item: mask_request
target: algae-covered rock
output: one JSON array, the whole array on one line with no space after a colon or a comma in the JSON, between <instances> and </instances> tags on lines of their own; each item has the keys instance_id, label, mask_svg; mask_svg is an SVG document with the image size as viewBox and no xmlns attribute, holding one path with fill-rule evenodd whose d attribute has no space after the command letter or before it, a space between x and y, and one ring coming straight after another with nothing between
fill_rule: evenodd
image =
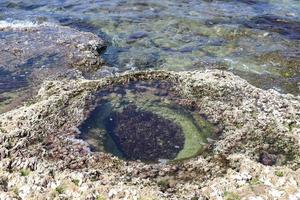
<instances>
[{"instance_id":1,"label":"algae-covered rock","mask_svg":"<svg viewBox=\"0 0 300 200\"><path fill-rule=\"evenodd\" d=\"M0 21L0 108L0 112L10 110L10 108L21 104L20 99L27 99L22 93L32 93L34 87L40 84L46 79L51 80L66 77L76 77L82 74L75 69L80 70L83 74L100 69L103 66L104 62L100 56L100 52L105 48L104 40L91 33L78 31L74 29L49 23L45 23L39 24L23 21L12 22ZM14 96L21 96L17 99L12 97Z\"/></svg>"},{"instance_id":2,"label":"algae-covered rock","mask_svg":"<svg viewBox=\"0 0 300 200\"><path fill-rule=\"evenodd\" d=\"M284 55L283 53L276 51L274 52L266 53L259 56L258 55L258 60L263 62L267 62L271 63L275 66L279 68L278 70L283 77L288 78L293 78L297 79L299 77L300 73L300 61L297 57L296 54L299 52L294 52L294 54L290 55Z\"/></svg>"},{"instance_id":3,"label":"algae-covered rock","mask_svg":"<svg viewBox=\"0 0 300 200\"><path fill-rule=\"evenodd\" d=\"M44 83L35 99L31 104L0 115L1 182L5 190L0 194L6 197L21 196L25 198L54 195L62 197L87 199L100 196L113 199L127 198L190 199L194 197L215 199L235 197L243 198L258 197L269 199L279 198L284 199L295 197L300 193L299 185L300 141L299 134L300 126L299 121L300 100L297 96L281 94L273 90L262 90L251 85L244 80L228 72L216 70L183 72L152 71L129 73L97 80L72 80L52 81ZM222 133L215 139L210 139L204 149L203 153L186 160L173 162L149 163L122 160L105 152L91 151L89 143L81 139L79 127L85 121L100 102L95 102L95 96L101 90L138 81L150 82L154 80L172 82L174 91L183 98L182 105L191 105L198 114L206 116L206 120L215 126L219 124L222 128ZM27 176L21 175L21 169L31 169ZM79 179L79 186L74 186L73 179ZM271 158L272 162L262 161L262 157ZM125 93L119 92L120 97ZM196 123L201 124L201 120Z\"/></svg>"},{"instance_id":4,"label":"algae-covered rock","mask_svg":"<svg viewBox=\"0 0 300 200\"><path fill-rule=\"evenodd\" d=\"M2 56L0 66L8 70L12 70L22 66L27 67L34 67L43 68L56 66L65 67L73 67L81 70L85 72L99 69L103 65L103 61L100 57L99 53L105 46L103 40L94 34L86 32L81 32L71 28L48 23L37 24L28 22L18 22L12 23L1 21L0 24L1 47L0 51Z\"/></svg>"}]
</instances>

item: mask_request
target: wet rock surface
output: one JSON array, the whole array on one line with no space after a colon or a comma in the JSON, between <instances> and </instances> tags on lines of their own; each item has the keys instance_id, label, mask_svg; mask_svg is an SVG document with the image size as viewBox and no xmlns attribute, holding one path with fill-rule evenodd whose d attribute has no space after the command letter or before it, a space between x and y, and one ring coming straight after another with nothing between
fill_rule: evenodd
<instances>
[{"instance_id":1,"label":"wet rock surface","mask_svg":"<svg viewBox=\"0 0 300 200\"><path fill-rule=\"evenodd\" d=\"M283 93L299 94L299 78L288 76L298 72L296 68L289 68L288 64L279 65L271 59L266 58L261 60L258 56L274 52L279 52L283 60L289 59L296 49L300 49L299 36L300 3L296 0L279 1L275 0L203 0L179 1L165 0L167 1L151 0L144 2L137 2L114 0L109 2L97 0L88 3L71 0L63 1L57 0L49 1L45 0L31 1L2 0L0 4L1 16L4 21L13 19L42 22L53 22L99 35L110 43L102 56L109 65L114 67L114 71L121 72L132 70L161 69L179 71L206 69L210 67L197 64L204 61L209 64L221 63L221 65L212 67L216 69L226 69L234 72L242 72L242 78L253 83L257 87L270 89L271 88ZM299 60L299 53L294 56Z\"/></svg>"},{"instance_id":2,"label":"wet rock surface","mask_svg":"<svg viewBox=\"0 0 300 200\"><path fill-rule=\"evenodd\" d=\"M250 198L259 197L269 199L282 198L280 199L297 198L299 191L299 166L300 162L299 139L299 117L298 112L300 108L299 97L279 93L273 90L265 91L252 86L242 79L230 73L217 70L190 72L170 72L162 71L129 73L114 77L90 81L86 80L67 80L47 82L43 85L33 103L15 110L0 115L1 185L5 192L1 192L1 197L8 199L16 197L26 198L43 196L61 198L101 198L118 199L127 198L131 199L140 198L178 199L205 198L216 199L225 198ZM80 133L77 127L87 118L86 104L93 96L98 91L108 86L126 83L137 80L166 80L175 84L177 93L185 97L187 101L192 101L196 103L197 109L207 116L209 121L222 124L223 128L222 134L218 140L205 146L207 153L181 162L149 164L136 161L123 161L109 154L101 152L90 152L88 143L78 138ZM273 156L277 157L273 164ZM272 160L272 166L263 164L269 164Z\"/></svg>"},{"instance_id":3,"label":"wet rock surface","mask_svg":"<svg viewBox=\"0 0 300 200\"><path fill-rule=\"evenodd\" d=\"M300 5L298 0L202 0L179 1L169 0L127 1L113 0L109 1L45 0L34 1L24 0L1 0L0 5L0 19L5 21L0 22L0 114L0 130L0 199L217 199L286 199L291 200L300 199L299 116L299 97L283 93L299 94L299 33ZM104 122L118 113L122 123L113 127L111 135L130 138L130 145L135 142L137 133L149 141L156 141L143 135L147 131L161 139L167 139L155 130L149 130L146 123L139 123L138 118L128 119L131 113L122 110L125 101L139 108L131 110L140 120L145 113L160 125L167 126L165 134L170 136L174 129L173 124L180 127L185 139L175 160L161 160L149 163L136 160L124 160L118 148L109 141ZM185 133L196 133L207 129L212 135L194 139ZM150 81L152 86L165 81L175 87L171 92L167 83L153 89L144 83ZM175 112L170 101L184 109L188 108L188 112ZM154 71L133 72L137 70L162 69L183 72ZM129 132L128 121L133 128L139 127L132 136ZM109 45L108 50L98 37L107 39ZM212 69L223 69L239 75L242 79L230 73ZM146 152L158 154L145 144ZM112 105L114 109L108 113L105 109ZM11 20L26 20L19 23L11 23ZM168 149L157 149L171 155ZM103 58L111 67L103 66ZM111 76L116 72L116 77L98 79ZM101 105L95 100L104 99ZM170 146L179 142L173 139ZM118 74L125 71L132 71L127 74ZM255 87L274 90L265 91ZM144 99L150 95L150 102ZM96 80L87 80L81 78L92 78Z\"/></svg>"},{"instance_id":4,"label":"wet rock surface","mask_svg":"<svg viewBox=\"0 0 300 200\"><path fill-rule=\"evenodd\" d=\"M67 77L72 78L81 76L89 72L96 71L104 65L104 62L100 56L99 50L105 47L104 41L92 33L81 32L71 28L48 23L39 24L35 23L20 21L12 22L0 21L0 96L3 98L9 98L12 100L2 103L9 107L9 102L13 103L13 96L23 93L17 89L26 90L32 90L46 79L53 80ZM3 108L4 111L8 109Z\"/></svg>"},{"instance_id":5,"label":"wet rock surface","mask_svg":"<svg viewBox=\"0 0 300 200\"><path fill-rule=\"evenodd\" d=\"M91 33L78 31L68 27L47 23L38 24L29 22L14 22L10 23L2 20L0 24L1 52L1 56L3 56L0 63L1 67L10 70L16 70L22 66L29 68L55 68L55 66L60 66L61 68L68 67L73 67L82 71L85 72L96 70L100 68L103 64L103 63L98 52L105 46L103 40Z\"/></svg>"}]
</instances>

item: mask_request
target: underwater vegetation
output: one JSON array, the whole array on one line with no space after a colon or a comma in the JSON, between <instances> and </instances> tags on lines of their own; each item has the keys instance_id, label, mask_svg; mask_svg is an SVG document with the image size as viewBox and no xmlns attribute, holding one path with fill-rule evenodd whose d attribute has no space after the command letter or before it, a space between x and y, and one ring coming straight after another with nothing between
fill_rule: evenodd
<instances>
[{"instance_id":1,"label":"underwater vegetation","mask_svg":"<svg viewBox=\"0 0 300 200\"><path fill-rule=\"evenodd\" d=\"M107 120L107 128L113 139L122 152L124 157L125 158L131 160L156 160L157 158L164 159L174 159L179 151L183 148L184 142L184 136L181 127L171 121L149 111L139 111L136 106L132 106L128 105L121 113L113 113Z\"/></svg>"},{"instance_id":2,"label":"underwater vegetation","mask_svg":"<svg viewBox=\"0 0 300 200\"><path fill-rule=\"evenodd\" d=\"M27 20L23 23L34 22L40 24L46 22L63 25L82 31L91 32L105 40L108 46L101 46L97 50L107 65L107 71L114 73L130 70L161 69L176 71L207 69L215 68L232 71L256 86L265 89L274 89L284 93L299 94L297 68L285 62L279 65L267 56L269 54L279 54L283 60L291 60L296 64L299 60L299 53L293 51L299 48L299 32L300 6L299 1L293 0L282 1L274 0L215 0L167 1L150 0L146 2L113 0L108 2L98 0L87 3L70 0L64 1L56 0L50 1L42 0L38 2L34 1L20 1L2 0L0 4L1 15L0 19L5 21L20 20ZM0 32L0 38L14 38L11 33ZM46 32L45 38L52 33ZM40 63L35 67L40 67L44 63ZM57 61L50 61L56 66ZM60 54L53 56L60 58ZM97 73L92 75L97 77Z\"/></svg>"},{"instance_id":3,"label":"underwater vegetation","mask_svg":"<svg viewBox=\"0 0 300 200\"><path fill-rule=\"evenodd\" d=\"M292 20L284 18L274 15L264 15L260 16L254 17L247 22L244 23L246 27L264 30L268 30L269 31L278 33L289 39L294 40L299 40L300 38L300 22L297 20Z\"/></svg>"},{"instance_id":4,"label":"underwater vegetation","mask_svg":"<svg viewBox=\"0 0 300 200\"><path fill-rule=\"evenodd\" d=\"M182 98L172 88L172 84L165 81L139 81L123 85L111 86L98 92L96 99L93 100L95 108L90 111L87 118L80 126L81 133L81 137L90 144L91 150L109 152L124 159L133 160L141 160L147 162L155 162L165 160L175 160L184 159L195 156L202 152L208 137L213 137L215 129L213 125L205 119L193 105L193 103Z\"/></svg>"}]
</instances>

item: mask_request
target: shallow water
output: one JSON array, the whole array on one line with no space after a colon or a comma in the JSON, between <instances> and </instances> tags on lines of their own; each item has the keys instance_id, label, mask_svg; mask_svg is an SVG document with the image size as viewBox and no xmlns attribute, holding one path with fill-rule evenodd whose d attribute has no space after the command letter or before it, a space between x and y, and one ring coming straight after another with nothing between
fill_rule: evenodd
<instances>
[{"instance_id":1,"label":"shallow water","mask_svg":"<svg viewBox=\"0 0 300 200\"><path fill-rule=\"evenodd\" d=\"M298 85L300 78L300 1L294 0L193 0L164 1L152 0L147 1L121 0L92 0L88 1L70 0L1 0L0 5L0 20L23 20L39 22L48 21L74 27L81 30L93 32L105 38L108 42L108 48L102 55L113 73L127 70L150 69L166 69L179 71L209 68L215 68L229 70L239 75L255 85L265 89L272 88L282 92L287 92L299 95L299 89Z\"/></svg>"},{"instance_id":2,"label":"shallow water","mask_svg":"<svg viewBox=\"0 0 300 200\"><path fill-rule=\"evenodd\" d=\"M196 110L195 102L191 102L179 96L173 89L172 84L162 81L141 81L107 88L95 94L94 100L86 105L88 109L86 120L80 125L79 129L81 133L80 137L89 143L91 150L96 151L108 152L123 159L134 160L141 160L147 162L156 162L160 160L180 160L189 158L197 155L203 152L209 140L216 139L221 132L218 126L211 123L203 116L199 114L200 110Z\"/></svg>"}]
</instances>

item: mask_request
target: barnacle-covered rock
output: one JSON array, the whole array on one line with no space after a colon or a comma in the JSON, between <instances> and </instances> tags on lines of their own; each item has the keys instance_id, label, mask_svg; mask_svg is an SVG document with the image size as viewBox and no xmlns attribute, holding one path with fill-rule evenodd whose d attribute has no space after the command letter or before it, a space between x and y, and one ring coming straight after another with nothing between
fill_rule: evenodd
<instances>
[{"instance_id":1,"label":"barnacle-covered rock","mask_svg":"<svg viewBox=\"0 0 300 200\"><path fill-rule=\"evenodd\" d=\"M42 195L53 195L71 198L92 198L105 197L113 199L128 198L137 198L182 199L201 198L208 197L212 199L229 198L233 197L240 198L260 197L268 199L279 198L283 199L294 198L299 194L299 177L300 151L299 146L300 118L299 114L300 106L299 96L281 94L273 90L262 90L251 85L244 80L228 72L216 70L208 71L182 72L150 71L121 74L115 77L104 78L97 80L52 81L44 83L31 105L27 105L15 110L0 115L1 127L0 141L6 141L0 144L0 149L7 149L9 156L4 156L0 162L2 176L7 178L5 184L6 191L3 195L13 196L14 187L19 187L19 195L25 198ZM139 81L150 82L154 80L172 83L177 94L184 98L180 99L181 105L192 106L197 113L205 116L208 121L222 131L218 138L211 138L205 146L203 153L189 159L174 162L146 163L138 161L126 161L102 151L91 151L90 144L80 137L82 123L87 120L98 104L96 97L101 90L113 87L113 90L119 91L120 97L125 94L119 90L118 86ZM33 170L28 173L20 172L25 166ZM259 192L251 190L254 186ZM161 96L167 95L160 91ZM282 188L282 182L287 184Z\"/></svg>"}]
</instances>

